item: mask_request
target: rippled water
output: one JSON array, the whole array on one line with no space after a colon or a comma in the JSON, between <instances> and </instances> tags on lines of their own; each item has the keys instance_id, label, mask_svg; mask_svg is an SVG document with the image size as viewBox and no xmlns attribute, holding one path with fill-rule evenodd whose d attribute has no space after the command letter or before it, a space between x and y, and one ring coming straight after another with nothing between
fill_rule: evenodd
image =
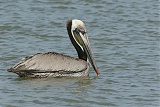
<instances>
[{"instance_id":1,"label":"rippled water","mask_svg":"<svg viewBox=\"0 0 160 107\"><path fill-rule=\"evenodd\" d=\"M1 0L0 3L0 107L24 107L28 106L49 107L57 106L90 107L99 107L103 106L116 107L126 107L130 106L135 107L156 107L160 106L160 72L160 29L159 0L98 0L62 0ZM82 19L85 23L93 52L101 74L98 78L92 68L90 71L90 77L80 78L54 78L34 79L20 78L16 75L5 71L22 58L29 55L41 52L46 52L50 51L57 52L72 56L77 57L76 52L69 39L67 33L65 26L67 19Z\"/></svg>"}]
</instances>

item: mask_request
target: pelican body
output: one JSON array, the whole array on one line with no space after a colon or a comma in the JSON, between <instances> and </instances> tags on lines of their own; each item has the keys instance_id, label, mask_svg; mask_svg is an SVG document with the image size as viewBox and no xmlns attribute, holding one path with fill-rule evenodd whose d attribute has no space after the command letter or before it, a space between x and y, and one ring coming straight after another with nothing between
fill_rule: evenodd
<instances>
[{"instance_id":1,"label":"pelican body","mask_svg":"<svg viewBox=\"0 0 160 107\"><path fill-rule=\"evenodd\" d=\"M6 71L12 72L17 74L21 77L39 77L37 78L46 77L63 77L67 76L74 77L89 76L89 61L90 63L94 69L97 75L100 75L92 53L90 45L86 31L86 28L84 24L81 20L73 19L75 20L68 20L66 25L69 37L71 41L77 52L79 58L75 58L65 55L53 52L43 53L39 53L32 55L28 56L24 58L18 63Z\"/></svg>"}]
</instances>

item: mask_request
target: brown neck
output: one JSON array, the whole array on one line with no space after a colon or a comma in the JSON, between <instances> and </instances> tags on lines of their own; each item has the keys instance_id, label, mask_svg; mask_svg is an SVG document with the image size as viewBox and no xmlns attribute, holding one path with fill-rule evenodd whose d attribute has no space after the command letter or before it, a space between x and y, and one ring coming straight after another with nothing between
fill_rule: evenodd
<instances>
[{"instance_id":1,"label":"brown neck","mask_svg":"<svg viewBox=\"0 0 160 107\"><path fill-rule=\"evenodd\" d=\"M87 61L87 55L86 54L76 42L73 37L72 33L71 32L72 20L68 20L67 24L66 28L67 27L68 34L71 41L77 52L79 59L81 59Z\"/></svg>"}]
</instances>

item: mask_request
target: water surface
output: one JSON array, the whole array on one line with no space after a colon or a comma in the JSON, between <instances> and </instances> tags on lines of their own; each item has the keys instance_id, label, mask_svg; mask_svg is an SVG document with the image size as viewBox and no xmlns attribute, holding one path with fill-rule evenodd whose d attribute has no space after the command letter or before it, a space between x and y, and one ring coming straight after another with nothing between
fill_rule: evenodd
<instances>
[{"instance_id":1,"label":"water surface","mask_svg":"<svg viewBox=\"0 0 160 107\"><path fill-rule=\"evenodd\" d=\"M1 0L0 3L0 86L0 107L23 107L35 106L42 107L67 107L65 106L74 107L126 107L130 106L135 107L156 107L160 106L160 82L159 78L160 64L160 29L159 0L129 0L131 1L123 0L83 0L85 1L77 0L65 0L61 1L57 0L26 0ZM77 58L77 54L68 37L65 25L68 19L75 19L75 18L83 20L85 23L91 45L101 76L97 78L93 69L91 68L89 77L77 78L50 78L38 79L20 78L16 75L5 71L16 63L22 58L28 55L43 52L57 52L72 56Z\"/></svg>"}]
</instances>

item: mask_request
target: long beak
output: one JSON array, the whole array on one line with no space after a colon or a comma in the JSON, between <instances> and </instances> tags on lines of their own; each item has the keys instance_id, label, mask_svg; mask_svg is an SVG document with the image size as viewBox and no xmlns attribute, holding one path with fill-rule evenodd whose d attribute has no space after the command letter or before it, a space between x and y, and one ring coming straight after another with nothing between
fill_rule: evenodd
<instances>
[{"instance_id":1,"label":"long beak","mask_svg":"<svg viewBox=\"0 0 160 107\"><path fill-rule=\"evenodd\" d=\"M78 30L78 31L73 32L77 41L83 48L86 53L89 60L89 61L94 69L98 77L99 75L100 77L100 72L98 70L96 63L94 59L90 45L87 34L88 33L84 32L83 33Z\"/></svg>"}]
</instances>

